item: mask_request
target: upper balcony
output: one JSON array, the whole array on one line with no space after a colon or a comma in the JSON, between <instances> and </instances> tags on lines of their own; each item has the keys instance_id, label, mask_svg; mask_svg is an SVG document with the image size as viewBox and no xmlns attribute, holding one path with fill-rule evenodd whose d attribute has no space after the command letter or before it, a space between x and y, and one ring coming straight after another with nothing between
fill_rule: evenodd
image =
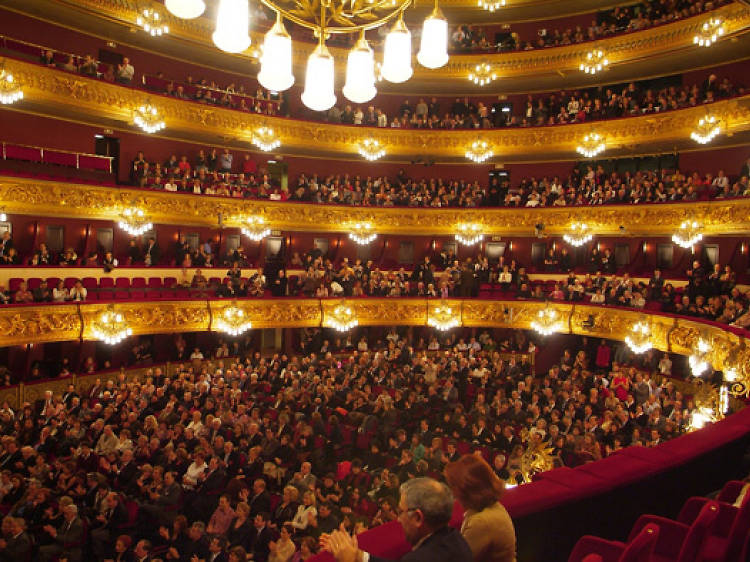
<instances>
[{"instance_id":1,"label":"upper balcony","mask_svg":"<svg viewBox=\"0 0 750 562\"><path fill-rule=\"evenodd\" d=\"M482 91L493 94L578 88L605 82L615 82L679 72L745 58L750 46L750 8L740 2L732 2L709 12L642 30L566 46L505 53L453 54L446 66L436 70L427 70L414 63L415 74L406 84L396 85L381 82L378 88L385 92L405 92L424 95L444 94L449 95L478 93L481 89L466 79L476 64L485 60L493 65L501 79ZM253 47L242 55L230 55L220 52L211 42L213 23L207 18L187 21L167 16L171 32L157 42L144 34L134 33L135 3L127 1L114 3L103 0L81 0L74 3L61 0L7 0L4 6L119 42L198 64L246 75L248 71L258 72L252 52L262 41L262 32L252 33ZM711 16L721 18L726 24L727 38L709 49L699 49L693 45L693 37L702 24ZM611 62L609 71L592 77L579 71L581 61L593 47L607 52ZM304 74L304 63L315 44L301 41L294 41L295 74L299 85ZM342 82L348 49L331 47ZM527 2L545 10L554 4L566 6L565 2ZM469 0L455 0L459 5Z\"/></svg>"},{"instance_id":2,"label":"upper balcony","mask_svg":"<svg viewBox=\"0 0 750 562\"><path fill-rule=\"evenodd\" d=\"M5 66L25 89L25 99L17 106L20 110L109 129L127 130L132 127L134 110L148 99L157 107L166 124L163 136L186 141L246 150L255 129L263 125L272 125L283 145L274 153L347 159L356 158L357 144L365 138L375 137L386 147L387 159L398 161L410 160L419 155L428 155L438 162L465 162L465 151L480 135L494 150L496 162L527 162L577 159L576 147L594 127L606 142L606 157L629 156L695 149L698 145L689 138L698 122L709 111L722 121L722 133L711 146L744 144L750 140L750 94L713 103L660 114L654 114L581 124L511 129L456 130L402 129L324 124L245 112L147 93L137 88L114 84L26 62L8 59Z\"/></svg>"}]
</instances>

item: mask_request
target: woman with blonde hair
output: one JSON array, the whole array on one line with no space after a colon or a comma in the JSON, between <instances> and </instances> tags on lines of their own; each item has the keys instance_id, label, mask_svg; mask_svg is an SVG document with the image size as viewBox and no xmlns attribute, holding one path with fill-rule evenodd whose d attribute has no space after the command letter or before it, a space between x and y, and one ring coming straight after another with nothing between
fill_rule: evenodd
<instances>
[{"instance_id":1,"label":"woman with blonde hair","mask_svg":"<svg viewBox=\"0 0 750 562\"><path fill-rule=\"evenodd\" d=\"M476 455L467 454L455 461L447 464L445 468L445 478L455 497L466 510L460 532L471 548L475 562L516 562L516 539L512 521L508 513L499 501L504 490L504 485L484 459Z\"/></svg>"}]
</instances>

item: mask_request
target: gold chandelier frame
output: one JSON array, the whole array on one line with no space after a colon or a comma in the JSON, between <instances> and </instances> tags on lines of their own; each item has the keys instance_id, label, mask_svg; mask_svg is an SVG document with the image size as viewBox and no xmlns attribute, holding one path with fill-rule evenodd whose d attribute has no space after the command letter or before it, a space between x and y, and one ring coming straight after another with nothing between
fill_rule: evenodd
<instances>
[{"instance_id":1,"label":"gold chandelier frame","mask_svg":"<svg viewBox=\"0 0 750 562\"><path fill-rule=\"evenodd\" d=\"M413 0L375 0L371 2L364 0L286 0L260 0L261 3L273 11L279 16L307 29L313 30L322 41L326 34L349 34L376 28L398 17L402 17L404 11L411 5Z\"/></svg>"}]
</instances>

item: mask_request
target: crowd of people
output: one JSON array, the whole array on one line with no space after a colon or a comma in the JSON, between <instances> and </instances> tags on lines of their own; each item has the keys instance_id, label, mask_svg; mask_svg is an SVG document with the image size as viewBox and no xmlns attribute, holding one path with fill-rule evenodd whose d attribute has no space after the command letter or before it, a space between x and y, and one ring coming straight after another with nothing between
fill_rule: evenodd
<instances>
[{"instance_id":1,"label":"crowd of people","mask_svg":"<svg viewBox=\"0 0 750 562\"><path fill-rule=\"evenodd\" d=\"M324 176L302 173L284 186L247 154L238 163L230 150L201 150L193 157L172 155L166 162L150 162L141 151L131 163L131 183L140 187L167 191L275 201L355 205L360 206L441 208L450 207L529 207L652 203L750 196L750 186L747 161L741 168L739 175L730 177L722 169L715 174L684 173L677 170L647 170L635 172L606 172L603 165L576 166L567 177L522 178L517 186L511 187L509 183L493 177L486 186L475 180L410 177L402 168L395 177L334 174Z\"/></svg>"},{"instance_id":2,"label":"crowd of people","mask_svg":"<svg viewBox=\"0 0 750 562\"><path fill-rule=\"evenodd\" d=\"M650 27L698 15L706 11L714 9L727 2L723 0L712 1L670 0L649 0L629 6L619 6L604 12L600 12L587 28L579 25L573 28L559 29L539 28L535 40L523 40L513 33L503 33L499 40L494 37L488 37L488 31L480 26L460 25L452 29L450 39L451 50L455 52L499 52L540 49L563 46L601 39L627 32L644 30Z\"/></svg>"},{"instance_id":3,"label":"crowd of people","mask_svg":"<svg viewBox=\"0 0 750 562\"><path fill-rule=\"evenodd\" d=\"M24 557L34 549L41 560L140 560L147 556L176 560L215 560L218 553L236 562L245 562L248 552L255 562L305 560L317 550L320 537L342 527L352 533L399 518L399 485L419 476L442 480L444 468L467 452L484 457L500 479L516 484L526 480L521 458L529 448L550 448L554 465L575 466L614 454L628 445L654 446L685 431L693 405L666 380L657 384L654 373L671 374L670 358L651 351L630 368L627 350L584 339L545 373L533 374L526 353L536 349L523 331L495 339L486 331L475 338L456 333L433 335L440 353L430 353L432 341L414 340L394 328L379 342L342 343L342 355L332 355L324 331L307 338L304 355L263 357L256 351L239 360L227 359L212 366L181 363L170 377L159 367L152 368L141 382L128 381L123 374L78 391L72 384L62 394L49 391L38 400L14 410L4 403L0 409L0 504L5 514L0 554L6 556L10 538L23 532L28 539ZM503 359L499 350L516 350L519 355Z\"/></svg>"}]
</instances>

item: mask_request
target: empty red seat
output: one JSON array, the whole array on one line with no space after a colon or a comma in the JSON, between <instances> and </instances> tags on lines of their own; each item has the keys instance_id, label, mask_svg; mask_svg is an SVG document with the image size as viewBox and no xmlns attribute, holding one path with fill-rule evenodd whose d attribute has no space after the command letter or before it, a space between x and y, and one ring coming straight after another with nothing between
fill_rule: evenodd
<instances>
[{"instance_id":1,"label":"empty red seat","mask_svg":"<svg viewBox=\"0 0 750 562\"><path fill-rule=\"evenodd\" d=\"M98 287L101 289L110 289L114 288L115 284L113 279L108 277L104 277L99 280Z\"/></svg>"},{"instance_id":2,"label":"empty red seat","mask_svg":"<svg viewBox=\"0 0 750 562\"><path fill-rule=\"evenodd\" d=\"M130 299L130 291L126 290L119 289L114 291L114 298L118 300L126 300Z\"/></svg>"},{"instance_id":3,"label":"empty red seat","mask_svg":"<svg viewBox=\"0 0 750 562\"><path fill-rule=\"evenodd\" d=\"M639 518L631 530L628 542L632 540L648 525L657 525L660 530L659 536L651 558L652 562L695 562L711 527L719 514L719 507L716 501L707 501L693 522L689 525L663 517L652 515L644 515Z\"/></svg>"},{"instance_id":4,"label":"empty red seat","mask_svg":"<svg viewBox=\"0 0 750 562\"><path fill-rule=\"evenodd\" d=\"M145 300L146 296L146 291L142 289L131 289L129 293L130 294L130 298L134 300Z\"/></svg>"},{"instance_id":5,"label":"empty red seat","mask_svg":"<svg viewBox=\"0 0 750 562\"><path fill-rule=\"evenodd\" d=\"M92 277L86 277L82 279L82 283L83 287L90 291L93 289L97 289L99 285L97 279ZM67 278L66 282L67 284Z\"/></svg>"},{"instance_id":6,"label":"empty red seat","mask_svg":"<svg viewBox=\"0 0 750 562\"><path fill-rule=\"evenodd\" d=\"M119 289L129 289L130 287L130 279L128 278L118 277L115 281L115 287Z\"/></svg>"},{"instance_id":7,"label":"empty red seat","mask_svg":"<svg viewBox=\"0 0 750 562\"><path fill-rule=\"evenodd\" d=\"M154 288L159 289L163 287L162 278L158 277L149 277L148 280L148 287L150 288Z\"/></svg>"},{"instance_id":8,"label":"empty red seat","mask_svg":"<svg viewBox=\"0 0 750 562\"><path fill-rule=\"evenodd\" d=\"M174 288L177 284L177 279L174 277L165 277L163 281L163 287L168 288Z\"/></svg>"},{"instance_id":9,"label":"empty red seat","mask_svg":"<svg viewBox=\"0 0 750 562\"><path fill-rule=\"evenodd\" d=\"M738 508L729 503L719 502L719 512L715 522L703 544L698 558L699 562L729 562L741 559L741 554L750 534L750 493L743 498L742 506ZM693 497L686 501L677 520L688 525L693 523L705 505L711 501L706 498L700 497Z\"/></svg>"},{"instance_id":10,"label":"empty red seat","mask_svg":"<svg viewBox=\"0 0 750 562\"><path fill-rule=\"evenodd\" d=\"M586 535L579 539L569 557L567 562L650 562L653 551L659 536L659 526L651 524L644 527L632 540L627 543L606 540L598 537Z\"/></svg>"},{"instance_id":11,"label":"empty red seat","mask_svg":"<svg viewBox=\"0 0 750 562\"><path fill-rule=\"evenodd\" d=\"M131 288L145 288L146 286L146 282L144 278L140 277L134 277L131 281Z\"/></svg>"},{"instance_id":12,"label":"empty red seat","mask_svg":"<svg viewBox=\"0 0 750 562\"><path fill-rule=\"evenodd\" d=\"M46 279L47 283L47 284L50 289L56 288L59 282L60 282L60 278L56 277L49 277Z\"/></svg>"},{"instance_id":13,"label":"empty red seat","mask_svg":"<svg viewBox=\"0 0 750 562\"><path fill-rule=\"evenodd\" d=\"M19 278L10 278L8 287L9 291L14 292L18 290L20 286L20 283L25 279Z\"/></svg>"}]
</instances>

